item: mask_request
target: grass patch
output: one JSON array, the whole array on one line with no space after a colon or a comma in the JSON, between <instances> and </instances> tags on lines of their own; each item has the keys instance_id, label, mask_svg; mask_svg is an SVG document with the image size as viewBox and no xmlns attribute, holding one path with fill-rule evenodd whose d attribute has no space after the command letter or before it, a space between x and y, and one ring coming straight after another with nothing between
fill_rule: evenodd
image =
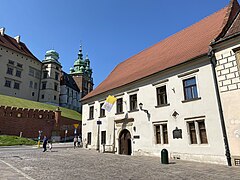
<instances>
[{"instance_id":1,"label":"grass patch","mask_svg":"<svg viewBox=\"0 0 240 180\"><path fill-rule=\"evenodd\" d=\"M35 145L38 143L35 141L30 139L18 137L19 136L14 136L0 135L0 146L7 146L22 145Z\"/></svg>"},{"instance_id":2,"label":"grass patch","mask_svg":"<svg viewBox=\"0 0 240 180\"><path fill-rule=\"evenodd\" d=\"M2 95L0 95L0 106L12 106L20 108L26 108L46 110L50 110L55 111L57 108L57 106L52 105L28 100L14 97ZM76 111L61 107L60 106L60 110L63 112L61 113L63 117L71 118L72 119L81 121L82 117L81 114Z\"/></svg>"}]
</instances>

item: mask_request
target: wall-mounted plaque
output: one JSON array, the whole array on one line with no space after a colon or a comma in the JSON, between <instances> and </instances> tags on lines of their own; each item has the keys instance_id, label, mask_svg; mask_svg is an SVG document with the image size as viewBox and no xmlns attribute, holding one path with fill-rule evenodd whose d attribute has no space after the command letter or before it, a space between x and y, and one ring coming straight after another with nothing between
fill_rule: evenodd
<instances>
[{"instance_id":1,"label":"wall-mounted plaque","mask_svg":"<svg viewBox=\"0 0 240 180\"><path fill-rule=\"evenodd\" d=\"M178 129L177 126L175 130L173 130L173 139L178 138L176 139L181 138L182 138L182 129Z\"/></svg>"}]
</instances>

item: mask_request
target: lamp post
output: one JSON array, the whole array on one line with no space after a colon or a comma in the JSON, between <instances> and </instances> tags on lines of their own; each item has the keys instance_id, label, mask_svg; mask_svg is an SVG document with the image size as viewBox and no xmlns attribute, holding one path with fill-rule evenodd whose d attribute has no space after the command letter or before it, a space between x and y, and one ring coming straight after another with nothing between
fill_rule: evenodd
<instances>
[{"instance_id":1,"label":"lamp post","mask_svg":"<svg viewBox=\"0 0 240 180\"><path fill-rule=\"evenodd\" d=\"M97 122L98 129L97 142L97 146L96 150L99 151L100 151L100 126L102 123L99 119Z\"/></svg>"},{"instance_id":2,"label":"lamp post","mask_svg":"<svg viewBox=\"0 0 240 180\"><path fill-rule=\"evenodd\" d=\"M38 136L38 148L40 148L40 143L41 135L42 131L40 130L37 132L39 133Z\"/></svg>"}]
</instances>

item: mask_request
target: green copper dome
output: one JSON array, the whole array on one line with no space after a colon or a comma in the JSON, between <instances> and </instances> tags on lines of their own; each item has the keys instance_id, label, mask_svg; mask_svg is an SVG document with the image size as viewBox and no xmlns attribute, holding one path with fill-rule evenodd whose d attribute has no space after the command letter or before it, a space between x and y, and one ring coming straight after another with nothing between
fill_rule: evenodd
<instances>
[{"instance_id":1,"label":"green copper dome","mask_svg":"<svg viewBox=\"0 0 240 180\"><path fill-rule=\"evenodd\" d=\"M82 47L81 45L78 53L78 58L76 59L74 63L74 67L70 69L70 74L75 75L85 75L89 77L93 76L92 75L92 69L90 67L90 61L88 57L88 55L86 55L85 59L83 59L82 48Z\"/></svg>"},{"instance_id":2,"label":"green copper dome","mask_svg":"<svg viewBox=\"0 0 240 180\"><path fill-rule=\"evenodd\" d=\"M45 55L45 60L44 58L43 63L56 63L60 65L61 67L61 63L57 60L59 59L59 54L54 50L48 50Z\"/></svg>"}]
</instances>

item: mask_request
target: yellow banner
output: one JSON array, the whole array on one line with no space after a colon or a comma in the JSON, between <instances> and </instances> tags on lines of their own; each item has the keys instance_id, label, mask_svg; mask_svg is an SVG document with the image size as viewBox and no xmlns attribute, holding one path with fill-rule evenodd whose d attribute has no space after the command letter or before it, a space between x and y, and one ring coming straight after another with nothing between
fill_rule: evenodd
<instances>
[{"instance_id":1,"label":"yellow banner","mask_svg":"<svg viewBox=\"0 0 240 180\"><path fill-rule=\"evenodd\" d=\"M106 100L106 102L111 103L109 104L114 104L117 99L118 98L116 98L113 96L109 95Z\"/></svg>"}]
</instances>

